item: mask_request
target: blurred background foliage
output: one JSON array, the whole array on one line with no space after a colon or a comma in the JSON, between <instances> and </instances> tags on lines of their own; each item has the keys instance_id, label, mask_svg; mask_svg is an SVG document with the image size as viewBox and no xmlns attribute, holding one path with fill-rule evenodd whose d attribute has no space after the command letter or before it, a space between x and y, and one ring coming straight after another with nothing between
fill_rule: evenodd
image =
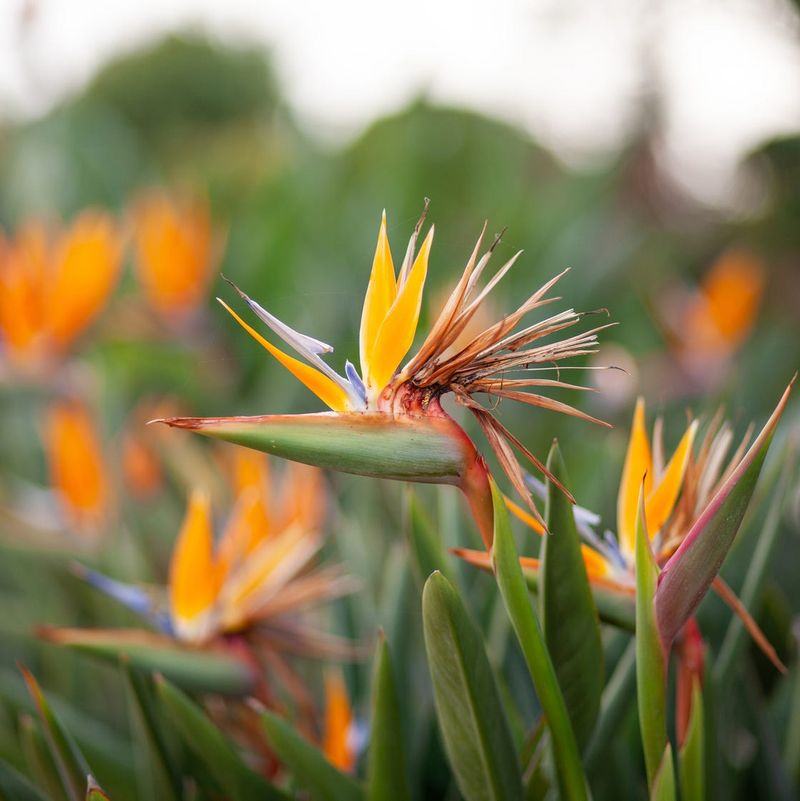
<instances>
[{"instance_id":1,"label":"blurred background foliage","mask_svg":"<svg viewBox=\"0 0 800 801\"><path fill-rule=\"evenodd\" d=\"M696 205L659 177L652 152L657 131L645 129L613 161L580 171L568 169L519 129L464 110L438 107L422 97L338 149L319 143L295 121L262 51L227 48L200 38L174 36L108 63L82 92L39 119L0 126L0 222L8 237L29 218L69 221L85 207L107 208L130 229L132 199L155 186L207 198L219 250L206 299L190 320L176 325L145 308L127 250L121 280L103 313L82 340L64 381L91 399L113 477L115 510L102 536L105 546L82 557L116 578L164 583L167 557L180 524L195 451L208 460L212 451L176 432L163 433L159 447L167 478L146 499L131 498L121 459L123 435L141 400L163 398L192 415L317 411L319 403L234 326L213 299L232 295L217 273L223 272L284 321L336 345L336 366L356 357L358 322L381 209L386 208L394 248L402 246L428 196L436 233L421 331L443 293L457 278L485 219L491 233L507 227L499 254L526 251L491 300L498 315L565 266L573 270L560 286L565 305L609 315L619 325L605 332L597 363L613 363L626 371L593 374L603 392L581 398L580 407L615 424L610 432L571 419L510 406L499 415L538 454L559 438L577 500L614 525L616 488L636 394L646 395L649 410L665 414L669 449L682 432L686 407L707 418L723 403L742 434L749 420L763 421L800 361L800 139L765 142L747 161L758 176L761 194L751 211L736 218ZM120 672L38 641L32 632L39 623L94 626L135 625L135 617L113 606L69 572L70 555L84 547L65 535L60 547L40 546L32 533L43 517L19 512L46 506L48 475L40 431L53 386L17 380L7 369L0 385L0 609L0 756L20 765L19 711L31 709L14 663L33 668L113 799L138 798ZM393 648L403 706L415 797L457 797L436 739L421 643L418 584L398 522L403 518L403 487L331 474L330 548L362 582L362 590L333 606L326 627L370 644L379 625ZM723 763L714 767L728 798L791 798L784 773L776 774L771 721L785 719L791 686L799 681L791 632L800 602L798 582L800 495L794 485L781 523L779 550L758 618L792 668L782 679L753 652L748 662L751 701L735 707L719 697ZM694 294L710 269L732 247L751 252L764 278L764 291L741 342L696 362L677 343L664 322ZM491 658L507 666L509 706L529 725L536 706L490 578L452 560L450 565L487 634ZM604 764L596 797L616 798L615 787L632 782L644 798L635 716L630 710ZM456 495L446 490L420 493L447 546L480 542ZM739 587L766 510L758 508L724 572ZM348 685L358 719L368 715L369 660L347 667ZM729 613L715 597L702 607L703 630L714 650L726 628ZM539 545L520 531L520 550L533 554ZM796 402L781 433L798 426Z\"/></svg>"}]
</instances>

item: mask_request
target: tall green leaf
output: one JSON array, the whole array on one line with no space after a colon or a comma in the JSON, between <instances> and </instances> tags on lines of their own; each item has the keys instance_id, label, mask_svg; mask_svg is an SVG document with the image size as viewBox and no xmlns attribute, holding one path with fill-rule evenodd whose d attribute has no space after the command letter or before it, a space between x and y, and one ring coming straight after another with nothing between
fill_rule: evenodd
<instances>
[{"instance_id":1,"label":"tall green leaf","mask_svg":"<svg viewBox=\"0 0 800 801\"><path fill-rule=\"evenodd\" d=\"M650 797L652 801L675 801L676 797L676 789L673 756L671 745L667 742L659 766L654 778Z\"/></svg>"},{"instance_id":2,"label":"tall green leaf","mask_svg":"<svg viewBox=\"0 0 800 801\"><path fill-rule=\"evenodd\" d=\"M20 667L22 674L35 705L42 725L46 741L65 792L70 801L79 801L83 798L86 777L90 772L88 764L71 736L63 726L53 711L47 699L35 678L26 668Z\"/></svg>"},{"instance_id":3,"label":"tall green leaf","mask_svg":"<svg viewBox=\"0 0 800 801\"><path fill-rule=\"evenodd\" d=\"M498 585L543 709L550 732L555 762L562 794L566 799L586 799L589 794L576 739L555 670L547 649L539 621L535 615L520 564L503 496L492 481L495 525L493 557Z\"/></svg>"},{"instance_id":4,"label":"tall green leaf","mask_svg":"<svg viewBox=\"0 0 800 801\"><path fill-rule=\"evenodd\" d=\"M222 734L199 707L173 685L162 677L157 677L155 683L157 694L172 722L188 745L202 761L221 789L234 801L287 801L287 796L249 768Z\"/></svg>"},{"instance_id":5,"label":"tall green leaf","mask_svg":"<svg viewBox=\"0 0 800 801\"><path fill-rule=\"evenodd\" d=\"M651 548L649 537L645 526L643 494L641 492L636 527L636 665L637 695L640 729L648 781L652 790L667 742L666 721L666 657L657 627L654 602L658 577L658 569Z\"/></svg>"},{"instance_id":6,"label":"tall green leaf","mask_svg":"<svg viewBox=\"0 0 800 801\"><path fill-rule=\"evenodd\" d=\"M110 797L107 794L96 781L93 776L89 775L87 778L87 787L85 797L85 801L111 801Z\"/></svg>"},{"instance_id":7,"label":"tall green leaf","mask_svg":"<svg viewBox=\"0 0 800 801\"><path fill-rule=\"evenodd\" d=\"M331 764L321 752L296 731L294 727L282 718L264 709L261 713L261 720L271 745L296 782L308 790L311 798L315 801L362 801L364 794L360 785L352 778L344 774Z\"/></svg>"},{"instance_id":8,"label":"tall green leaf","mask_svg":"<svg viewBox=\"0 0 800 801\"><path fill-rule=\"evenodd\" d=\"M149 631L130 629L79 629L42 626L37 632L43 639L116 664L124 663L131 668L149 673L156 672L188 691L236 695L244 695L252 691L255 685L253 668L240 659L222 649L202 649L188 647L169 638Z\"/></svg>"},{"instance_id":9,"label":"tall green leaf","mask_svg":"<svg viewBox=\"0 0 800 801\"><path fill-rule=\"evenodd\" d=\"M521 776L508 723L484 647L482 637L453 586L442 574L435 572L428 578L423 591L423 618L425 645L434 689L436 711L448 759L462 795L469 801L520 801L523 793Z\"/></svg>"},{"instance_id":10,"label":"tall green leaf","mask_svg":"<svg viewBox=\"0 0 800 801\"><path fill-rule=\"evenodd\" d=\"M29 779L0 758L0 801L48 801L48 796L44 795Z\"/></svg>"},{"instance_id":11,"label":"tall green leaf","mask_svg":"<svg viewBox=\"0 0 800 801\"><path fill-rule=\"evenodd\" d=\"M390 652L385 638L382 634L379 638L377 655L373 675L372 717L367 776L367 801L403 801L410 798L407 776L406 760L403 745L404 740L402 722L395 684L395 678Z\"/></svg>"},{"instance_id":12,"label":"tall green leaf","mask_svg":"<svg viewBox=\"0 0 800 801\"><path fill-rule=\"evenodd\" d=\"M137 785L142 796L157 798L164 801L179 801L181 794L180 777L174 766L175 762L167 741L167 728L163 719L158 713L162 711L156 700L151 677L138 672L129 670L126 666L123 672L125 681L133 739L136 745L138 761L141 767L137 772Z\"/></svg>"},{"instance_id":13,"label":"tall green leaf","mask_svg":"<svg viewBox=\"0 0 800 801\"><path fill-rule=\"evenodd\" d=\"M449 568L441 538L429 519L413 489L409 487L406 496L408 500L408 531L411 555L416 573L422 584L433 571L438 570L450 579L448 572Z\"/></svg>"},{"instance_id":14,"label":"tall green leaf","mask_svg":"<svg viewBox=\"0 0 800 801\"><path fill-rule=\"evenodd\" d=\"M550 533L544 536L540 556L542 564L541 617L546 644L556 672L579 747L585 747L596 721L600 707L604 675L603 662L604 658L598 616L582 556L580 539L576 528L572 505L563 492L553 483L549 481L546 514L547 526ZM554 442L546 464L550 473L564 485L570 485L558 446Z\"/></svg>"},{"instance_id":15,"label":"tall green leaf","mask_svg":"<svg viewBox=\"0 0 800 801\"><path fill-rule=\"evenodd\" d=\"M684 742L678 752L679 776L682 801L705 801L705 743L703 701L702 693L699 680L695 679L692 689L691 712L689 723Z\"/></svg>"}]
</instances>

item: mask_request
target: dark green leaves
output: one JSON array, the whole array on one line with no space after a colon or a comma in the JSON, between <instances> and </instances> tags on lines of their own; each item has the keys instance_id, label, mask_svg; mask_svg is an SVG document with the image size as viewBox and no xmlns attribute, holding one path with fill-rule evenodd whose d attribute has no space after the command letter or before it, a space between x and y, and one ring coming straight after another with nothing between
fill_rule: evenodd
<instances>
[{"instance_id":1,"label":"dark green leaves","mask_svg":"<svg viewBox=\"0 0 800 801\"><path fill-rule=\"evenodd\" d=\"M522 783L514 746L493 674L486 655L481 634L470 618L456 590L439 572L430 575L423 592L423 619L426 651L433 684L437 715L449 761L461 792L468 801L519 801L522 797Z\"/></svg>"},{"instance_id":2,"label":"dark green leaves","mask_svg":"<svg viewBox=\"0 0 800 801\"><path fill-rule=\"evenodd\" d=\"M571 503L556 485L549 483L546 518L549 534L544 536L541 553L541 619L547 647L556 672L579 747L585 747L599 712L604 678L603 654L598 617L583 560ZM553 444L547 465L553 476L569 487L558 445Z\"/></svg>"},{"instance_id":3,"label":"dark green leaves","mask_svg":"<svg viewBox=\"0 0 800 801\"><path fill-rule=\"evenodd\" d=\"M265 709L261 713L261 720L271 744L281 761L287 768L297 783L308 790L311 798L315 801L362 801L363 793L359 784L353 779L337 770L318 749L306 740L290 723Z\"/></svg>"},{"instance_id":4,"label":"dark green leaves","mask_svg":"<svg viewBox=\"0 0 800 801\"><path fill-rule=\"evenodd\" d=\"M178 689L163 678L157 678L156 683L157 694L170 720L188 745L203 763L221 789L234 801L286 801L287 796L272 786L264 779L249 768L242 760L226 737L214 726L203 711Z\"/></svg>"},{"instance_id":5,"label":"dark green leaves","mask_svg":"<svg viewBox=\"0 0 800 801\"><path fill-rule=\"evenodd\" d=\"M495 526L493 556L497 581L507 610L519 642L546 718L551 737L556 767L563 797L570 799L583 799L588 797L588 791L577 744L554 668L546 647L542 631L533 609L521 568L502 494L492 481Z\"/></svg>"},{"instance_id":6,"label":"dark green leaves","mask_svg":"<svg viewBox=\"0 0 800 801\"><path fill-rule=\"evenodd\" d=\"M636 540L636 663L637 695L641 736L648 781L652 790L661 764L667 742L666 719L666 656L657 627L654 602L658 577L658 569L653 556L644 520L644 502L640 493L639 513L637 517ZM672 771L670 753L670 772Z\"/></svg>"},{"instance_id":7,"label":"dark green leaves","mask_svg":"<svg viewBox=\"0 0 800 801\"><path fill-rule=\"evenodd\" d=\"M370 738L367 775L367 801L404 801L410 798L403 745L402 720L395 685L394 671L386 639L381 635L378 645L378 650L373 674L371 734Z\"/></svg>"},{"instance_id":8,"label":"dark green leaves","mask_svg":"<svg viewBox=\"0 0 800 801\"><path fill-rule=\"evenodd\" d=\"M251 691L255 685L255 677L251 667L242 660L220 649L198 649L185 646L172 639L146 631L133 629L72 629L49 627L40 627L38 634L47 641L66 646L113 663L123 663L134 669L159 673L169 680L190 691L237 695L243 695Z\"/></svg>"}]
</instances>

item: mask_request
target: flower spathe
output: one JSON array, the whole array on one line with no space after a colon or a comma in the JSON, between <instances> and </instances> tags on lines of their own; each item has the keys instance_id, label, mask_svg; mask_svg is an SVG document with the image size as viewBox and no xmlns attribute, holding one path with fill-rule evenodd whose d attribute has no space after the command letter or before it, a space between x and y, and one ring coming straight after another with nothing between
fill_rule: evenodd
<instances>
[{"instance_id":1,"label":"flower spathe","mask_svg":"<svg viewBox=\"0 0 800 801\"><path fill-rule=\"evenodd\" d=\"M535 516L539 517L515 454L515 448L545 473L545 467L474 395L513 400L599 422L583 412L531 390L542 388L585 389L553 378L540 377L541 373L556 370L560 361L594 352L600 327L562 339L555 337L579 322L583 316L570 309L517 329L525 316L558 299L546 296L563 273L545 284L516 309L454 351L453 346L473 320L487 296L518 259L520 252L511 257L480 290L479 281L498 243L498 237L481 256L485 228L471 254L463 274L417 352L404 364L416 335L434 233L432 226L418 248L425 212L411 236L399 269L395 269L383 214L362 312L359 341L360 371L347 360L343 374L337 373L323 357L334 349L318 339L293 330L236 287L251 311L301 357L290 356L264 337L221 300L223 307L273 356L331 409L333 414L268 416L249 418L170 418L163 422L309 463L367 475L456 484L464 490L487 545L491 543L491 502L486 467L471 441L440 405L440 397L449 393L476 417L507 476ZM350 452L355 437L361 449L337 464L336 449ZM291 437L284 435L289 426L294 429ZM444 455L436 461L436 449Z\"/></svg>"}]
</instances>

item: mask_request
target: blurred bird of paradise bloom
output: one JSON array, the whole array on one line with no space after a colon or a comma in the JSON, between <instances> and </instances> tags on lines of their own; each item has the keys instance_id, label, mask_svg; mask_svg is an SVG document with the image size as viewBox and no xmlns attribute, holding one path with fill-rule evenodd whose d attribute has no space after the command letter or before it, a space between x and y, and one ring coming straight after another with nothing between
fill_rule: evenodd
<instances>
[{"instance_id":1,"label":"blurred bird of paradise bloom","mask_svg":"<svg viewBox=\"0 0 800 801\"><path fill-rule=\"evenodd\" d=\"M108 463L104 456L99 433L92 414L86 405L76 400L63 400L56 403L47 413L42 432L49 469L51 486L57 496L63 516L69 528L81 534L98 535L108 518L112 500Z\"/></svg>"},{"instance_id":2,"label":"blurred bird of paradise bloom","mask_svg":"<svg viewBox=\"0 0 800 801\"><path fill-rule=\"evenodd\" d=\"M655 422L652 440L648 437L645 422L645 404L642 398L637 401L617 498L617 535L606 532L601 538L594 529L600 518L582 507L575 507L576 526L584 541L581 547L585 568L601 616L610 622L633 626L636 585L635 566L635 544L639 498L642 492L645 521L656 561L663 569L681 558L681 546L703 533L700 525L709 514L718 496L727 489L760 443L771 434L786 404L793 381L785 392L772 416L750 450L753 428L752 424L734 449L733 428L718 414L709 422L696 454L693 448L697 437L698 420L690 421L670 459L666 459L663 442L663 422L660 417ZM769 658L779 667L784 668L775 651L747 611L719 576L714 576L712 587L742 620L748 631ZM457 547L453 552L466 561L485 570L492 570L491 554ZM545 533L541 524L508 498L509 510L539 534ZM536 587L541 564L538 558L522 557L520 561L530 583ZM535 491L543 494L544 488L534 480Z\"/></svg>"},{"instance_id":3,"label":"blurred bird of paradise bloom","mask_svg":"<svg viewBox=\"0 0 800 801\"><path fill-rule=\"evenodd\" d=\"M345 682L340 670L330 669L325 672L325 710L322 743L323 752L332 765L345 772L352 773L355 768L357 755L354 743L354 719Z\"/></svg>"},{"instance_id":4,"label":"blurred bird of paradise bloom","mask_svg":"<svg viewBox=\"0 0 800 801\"><path fill-rule=\"evenodd\" d=\"M724 373L732 358L749 336L756 321L762 298L766 279L766 268L762 260L752 252L741 248L731 248L723 253L709 269L698 286L692 289L681 288L673 293L662 293L664 300L659 303L661 321L678 361L702 386L713 386Z\"/></svg>"},{"instance_id":5,"label":"blurred bird of paradise bloom","mask_svg":"<svg viewBox=\"0 0 800 801\"><path fill-rule=\"evenodd\" d=\"M89 582L154 623L162 632L191 645L202 645L225 635L251 632L279 652L324 656L344 652L338 640L307 628L297 614L353 590L353 581L337 566L317 566L314 562L324 542L321 523L324 509L324 486L318 470L303 466L286 472L281 483L270 482L266 466L254 465L251 454L241 461L236 480L239 489L235 502L220 536L215 541L209 496L203 491L192 492L170 562L167 586L160 592L123 584L89 570L80 571Z\"/></svg>"},{"instance_id":6,"label":"blurred bird of paradise bloom","mask_svg":"<svg viewBox=\"0 0 800 801\"><path fill-rule=\"evenodd\" d=\"M111 217L101 211L87 210L77 217L70 225L54 231L38 221L30 221L23 225L10 240L0 243L0 350L14 367L32 372L66 354L78 338L103 309L119 276L123 247L123 238Z\"/></svg>"},{"instance_id":7,"label":"blurred bird of paradise bloom","mask_svg":"<svg viewBox=\"0 0 800 801\"><path fill-rule=\"evenodd\" d=\"M153 190L141 197L133 206L132 214L137 275L149 306L163 319L178 323L192 314L205 300L212 269L217 259L217 248L207 200L201 196L179 199L172 197L162 190Z\"/></svg>"},{"instance_id":8,"label":"blurred bird of paradise bloom","mask_svg":"<svg viewBox=\"0 0 800 801\"><path fill-rule=\"evenodd\" d=\"M478 283L500 238L481 256L485 226L462 275L416 354L401 366L415 339L434 231L432 227L416 251L425 216L424 212L410 239L399 269L395 269L383 215L362 313L360 332L360 373L349 360L341 376L321 357L334 349L329 345L292 329L238 289L249 309L304 360L299 360L279 349L220 301L244 329L332 410L333 414L266 416L247 418L170 418L163 422L304 462L360 474L423 482L456 484L464 491L488 547L492 536L492 509L486 464L465 432L441 407L440 396L450 393L476 417L507 476L534 516L541 520L514 452L515 448L545 475L546 467L474 395L482 394L568 414L594 422L602 422L577 409L528 389L586 388L540 375L558 371L560 361L594 352L599 327L561 339L557 336L581 321L582 315L570 308L516 330L525 316L558 299L546 296L563 273L542 286L514 311L465 342L460 337L479 312L487 296L518 259L520 252L507 261L479 292Z\"/></svg>"}]
</instances>

